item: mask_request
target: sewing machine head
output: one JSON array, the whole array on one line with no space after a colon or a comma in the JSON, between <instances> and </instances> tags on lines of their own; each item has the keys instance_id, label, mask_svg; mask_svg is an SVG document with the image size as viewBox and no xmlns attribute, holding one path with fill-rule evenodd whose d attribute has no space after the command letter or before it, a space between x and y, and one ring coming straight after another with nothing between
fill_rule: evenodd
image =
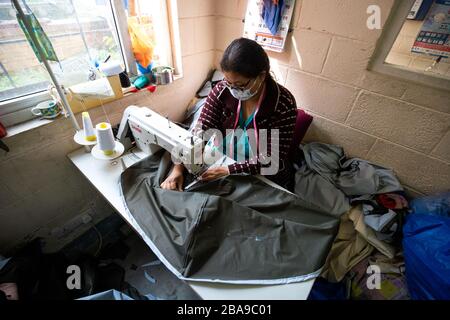
<instances>
[{"instance_id":1,"label":"sewing machine head","mask_svg":"<svg viewBox=\"0 0 450 320\"><path fill-rule=\"evenodd\" d=\"M124 145L128 130L130 130L136 142L137 147L142 151L149 155L154 153L163 148L171 153L173 158L184 164L188 171L196 175L205 170L202 161L203 141L186 130L155 112L145 107L129 106L125 111L119 127L117 137Z\"/></svg>"}]
</instances>

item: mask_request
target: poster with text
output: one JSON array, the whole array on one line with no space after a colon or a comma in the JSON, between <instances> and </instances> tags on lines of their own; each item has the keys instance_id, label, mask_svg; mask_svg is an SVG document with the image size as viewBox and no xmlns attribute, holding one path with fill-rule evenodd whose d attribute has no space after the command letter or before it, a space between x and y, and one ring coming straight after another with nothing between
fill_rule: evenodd
<instances>
[{"instance_id":1,"label":"poster with text","mask_svg":"<svg viewBox=\"0 0 450 320\"><path fill-rule=\"evenodd\" d=\"M262 16L264 4L264 0L250 0L248 3L245 19L244 32L243 36L256 41L265 49L277 52L281 52L283 51L291 20L295 3L295 0L284 0L281 15L281 17L276 34L272 34L270 30L267 27Z\"/></svg>"},{"instance_id":2,"label":"poster with text","mask_svg":"<svg viewBox=\"0 0 450 320\"><path fill-rule=\"evenodd\" d=\"M413 52L427 54L435 56L450 57L450 0L436 0L430 9L423 23L420 31L418 34L411 50Z\"/></svg>"}]
</instances>

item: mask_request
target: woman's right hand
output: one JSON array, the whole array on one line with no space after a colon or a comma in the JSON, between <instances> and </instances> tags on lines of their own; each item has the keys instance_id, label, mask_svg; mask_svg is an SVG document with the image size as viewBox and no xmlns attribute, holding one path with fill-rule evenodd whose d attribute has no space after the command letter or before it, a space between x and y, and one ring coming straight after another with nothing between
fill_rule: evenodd
<instances>
[{"instance_id":1,"label":"woman's right hand","mask_svg":"<svg viewBox=\"0 0 450 320\"><path fill-rule=\"evenodd\" d=\"M184 177L183 173L184 169L183 165L175 165L172 171L169 175L161 185L161 189L174 190L183 191L182 186L183 188Z\"/></svg>"}]
</instances>

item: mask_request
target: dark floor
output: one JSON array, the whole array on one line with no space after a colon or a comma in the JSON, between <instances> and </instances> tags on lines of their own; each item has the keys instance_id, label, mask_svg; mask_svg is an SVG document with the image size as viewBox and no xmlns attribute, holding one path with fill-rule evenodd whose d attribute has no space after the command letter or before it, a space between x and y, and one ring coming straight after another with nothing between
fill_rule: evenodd
<instances>
[{"instance_id":1,"label":"dark floor","mask_svg":"<svg viewBox=\"0 0 450 320\"><path fill-rule=\"evenodd\" d=\"M125 239L125 243L129 246L130 250L126 257L123 261L118 260L114 261L125 269L125 281L138 290L141 295L145 295L150 299L162 299L175 300L179 299L186 300L196 300L200 298L185 282L179 279L164 266L140 237L136 234L132 234Z\"/></svg>"},{"instance_id":2,"label":"dark floor","mask_svg":"<svg viewBox=\"0 0 450 320\"><path fill-rule=\"evenodd\" d=\"M77 261L86 257L92 257L95 261L98 277L103 278L101 285L95 287L95 293L101 292L100 290L118 289L129 286L137 290L141 298L168 300L196 300L200 298L190 287L187 283L179 279L168 270L139 236L116 215L113 214L65 247L61 252L72 261Z\"/></svg>"}]
</instances>

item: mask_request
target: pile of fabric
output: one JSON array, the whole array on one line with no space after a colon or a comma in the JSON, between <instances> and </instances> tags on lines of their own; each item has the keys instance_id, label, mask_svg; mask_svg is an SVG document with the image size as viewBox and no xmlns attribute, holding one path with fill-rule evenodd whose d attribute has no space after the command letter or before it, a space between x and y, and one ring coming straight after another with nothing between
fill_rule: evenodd
<instances>
[{"instance_id":1,"label":"pile of fabric","mask_svg":"<svg viewBox=\"0 0 450 320\"><path fill-rule=\"evenodd\" d=\"M329 211L339 211L348 208L345 214L341 216L339 229L321 274L328 283L318 282L312 293L311 298L324 297L335 299L342 298L342 294L337 297L335 288L338 284L344 286L347 299L450 299L450 256L447 251L450 246L450 192L414 199L409 205L401 186L392 171L360 159L347 159L341 147L317 143L310 143L301 147L302 153L297 164L296 193ZM375 291L368 284L374 271L379 272L379 285Z\"/></svg>"},{"instance_id":2,"label":"pile of fabric","mask_svg":"<svg viewBox=\"0 0 450 320\"><path fill-rule=\"evenodd\" d=\"M404 271L400 245L403 221L408 208L408 203L403 189L392 170L388 169L358 158L347 158L342 147L314 142L301 146L301 154L297 157L296 194L329 211L346 211L341 217L339 229L320 276L332 283L344 282L348 288L348 298L361 299L408 299L404 276ZM364 281L369 275L365 273L370 265L377 265L381 259L385 267L381 269L383 280L381 289L376 294L368 289ZM383 291L383 286L391 288ZM395 269L395 273L390 272Z\"/></svg>"},{"instance_id":3,"label":"pile of fabric","mask_svg":"<svg viewBox=\"0 0 450 320\"><path fill-rule=\"evenodd\" d=\"M341 281L348 272L376 249L389 258L393 258L396 252L394 245L400 238L403 216L408 206L402 187L392 171L364 160L356 158L348 159L345 155L344 150L338 146L314 142L301 146L302 154L298 156L295 193L304 199L307 199L325 210L336 212L346 212L341 218L340 227L332 248L329 254L322 276L333 282Z\"/></svg>"}]
</instances>

